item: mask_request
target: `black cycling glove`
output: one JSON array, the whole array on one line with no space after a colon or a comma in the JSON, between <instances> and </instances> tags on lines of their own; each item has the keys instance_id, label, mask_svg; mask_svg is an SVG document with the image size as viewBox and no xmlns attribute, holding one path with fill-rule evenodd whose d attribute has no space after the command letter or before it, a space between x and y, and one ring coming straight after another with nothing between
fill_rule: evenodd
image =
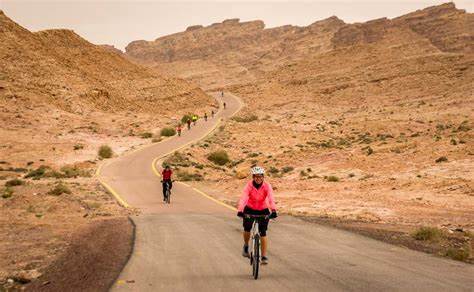
<instances>
[{"instance_id":1,"label":"black cycling glove","mask_svg":"<svg viewBox=\"0 0 474 292\"><path fill-rule=\"evenodd\" d=\"M272 212L269 217L270 219L274 219L278 217L277 212L276 211L272 211Z\"/></svg>"},{"instance_id":2,"label":"black cycling glove","mask_svg":"<svg viewBox=\"0 0 474 292\"><path fill-rule=\"evenodd\" d=\"M244 217L244 213L240 211L237 213L238 218L239 217L243 217L242 218Z\"/></svg>"}]
</instances>

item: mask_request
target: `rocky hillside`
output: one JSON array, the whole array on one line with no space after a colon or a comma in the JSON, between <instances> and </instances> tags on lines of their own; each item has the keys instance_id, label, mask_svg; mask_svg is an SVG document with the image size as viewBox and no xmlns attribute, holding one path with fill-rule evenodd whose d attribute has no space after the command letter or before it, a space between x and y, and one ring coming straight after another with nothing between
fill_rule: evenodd
<instances>
[{"instance_id":1,"label":"rocky hillside","mask_svg":"<svg viewBox=\"0 0 474 292\"><path fill-rule=\"evenodd\" d=\"M369 44L384 38L387 32L398 30L399 34L391 45L397 45L398 41L410 40L416 43L425 42L428 46L427 50L460 53L469 53L473 51L473 15L458 9L451 3L418 11L390 20L385 18L364 23L346 24L336 17L316 22L306 27L287 26L265 29L263 21L241 22L237 19L228 20L205 27L199 26L191 26L184 32L159 38L154 41L136 41L129 44L126 49L126 54L132 59L161 69L166 72L192 80L207 88L221 87L241 83L254 82L261 73L276 70L281 66L303 60L341 48L363 43Z\"/></svg>"},{"instance_id":2,"label":"rocky hillside","mask_svg":"<svg viewBox=\"0 0 474 292\"><path fill-rule=\"evenodd\" d=\"M87 109L92 110L113 111L128 110L136 112L163 113L167 109L191 108L196 104L207 104L212 101L198 88L185 81L174 78L165 78L149 69L135 65L117 54L88 42L72 31L66 30L50 30L33 33L23 28L8 18L4 13L0 11L0 67L2 68L0 78L1 86L0 93L3 101L13 99L17 102L25 101L27 103L34 102L53 104L62 109L71 112L82 112Z\"/></svg>"}]
</instances>

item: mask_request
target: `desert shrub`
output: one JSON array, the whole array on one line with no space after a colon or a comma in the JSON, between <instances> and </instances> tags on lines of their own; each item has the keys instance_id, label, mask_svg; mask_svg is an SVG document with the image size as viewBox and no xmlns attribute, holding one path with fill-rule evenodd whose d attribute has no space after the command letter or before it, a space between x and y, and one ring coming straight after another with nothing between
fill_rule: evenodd
<instances>
[{"instance_id":1,"label":"desert shrub","mask_svg":"<svg viewBox=\"0 0 474 292\"><path fill-rule=\"evenodd\" d=\"M75 144L73 149L76 150L80 150L84 148L84 145L80 144Z\"/></svg>"},{"instance_id":2,"label":"desert shrub","mask_svg":"<svg viewBox=\"0 0 474 292\"><path fill-rule=\"evenodd\" d=\"M50 169L48 166L42 165L36 169L29 172L23 177L27 178L38 179L44 176L46 172L46 171Z\"/></svg>"},{"instance_id":3,"label":"desert shrub","mask_svg":"<svg viewBox=\"0 0 474 292\"><path fill-rule=\"evenodd\" d=\"M163 167L165 167L167 165L172 166L187 167L191 166L191 164L189 160L186 156L179 152L175 152L170 156L169 156L163 161L162 166Z\"/></svg>"},{"instance_id":4,"label":"desert shrub","mask_svg":"<svg viewBox=\"0 0 474 292\"><path fill-rule=\"evenodd\" d=\"M258 117L254 114L247 114L249 115L239 116L234 117L231 119L237 122L246 123L247 123L258 120Z\"/></svg>"},{"instance_id":5,"label":"desert shrub","mask_svg":"<svg viewBox=\"0 0 474 292\"><path fill-rule=\"evenodd\" d=\"M230 161L229 157L226 151L224 150L219 150L212 152L208 155L207 159L218 165L224 165Z\"/></svg>"},{"instance_id":6,"label":"desert shrub","mask_svg":"<svg viewBox=\"0 0 474 292\"><path fill-rule=\"evenodd\" d=\"M440 239L444 235L442 231L442 230L439 229L434 227L421 227L414 232L413 231L412 237L417 240L426 241L432 241Z\"/></svg>"},{"instance_id":7,"label":"desert shrub","mask_svg":"<svg viewBox=\"0 0 474 292\"><path fill-rule=\"evenodd\" d=\"M153 136L153 134L149 132L143 132L145 133L141 133L140 136L141 138L145 139L152 138Z\"/></svg>"},{"instance_id":8,"label":"desert shrub","mask_svg":"<svg viewBox=\"0 0 474 292\"><path fill-rule=\"evenodd\" d=\"M167 137L174 136L176 134L176 130L174 128L170 127L166 127L162 129L161 128L160 135L163 136Z\"/></svg>"},{"instance_id":9,"label":"desert shrub","mask_svg":"<svg viewBox=\"0 0 474 292\"><path fill-rule=\"evenodd\" d=\"M300 176L305 177L303 176L308 176L308 174L304 171L306 170L301 170L300 172Z\"/></svg>"},{"instance_id":10,"label":"desert shrub","mask_svg":"<svg viewBox=\"0 0 474 292\"><path fill-rule=\"evenodd\" d=\"M280 172L279 171L276 167L272 166L271 166L268 171L268 172L272 174L276 174Z\"/></svg>"},{"instance_id":11,"label":"desert shrub","mask_svg":"<svg viewBox=\"0 0 474 292\"><path fill-rule=\"evenodd\" d=\"M447 157L443 156L440 157L434 161L437 163L446 162L448 161Z\"/></svg>"},{"instance_id":12,"label":"desert shrub","mask_svg":"<svg viewBox=\"0 0 474 292\"><path fill-rule=\"evenodd\" d=\"M467 120L465 121L463 121L458 127L455 131L456 132L457 130L457 132L461 131L466 132L470 131L471 129L469 125Z\"/></svg>"},{"instance_id":13,"label":"desert shrub","mask_svg":"<svg viewBox=\"0 0 474 292\"><path fill-rule=\"evenodd\" d=\"M284 173L288 173L294 170L294 167L290 166L284 166L286 167L282 167L281 172Z\"/></svg>"},{"instance_id":14,"label":"desert shrub","mask_svg":"<svg viewBox=\"0 0 474 292\"><path fill-rule=\"evenodd\" d=\"M67 194L71 194L71 190L64 184L60 182L61 183L56 184L54 188L49 191L48 194L51 195L58 196L64 193Z\"/></svg>"},{"instance_id":15,"label":"desert shrub","mask_svg":"<svg viewBox=\"0 0 474 292\"><path fill-rule=\"evenodd\" d=\"M15 178L15 179L8 180L5 184L6 187L9 187L23 185L24 183L25 182L19 179Z\"/></svg>"},{"instance_id":16,"label":"desert shrub","mask_svg":"<svg viewBox=\"0 0 474 292\"><path fill-rule=\"evenodd\" d=\"M250 158L251 158L259 156L259 153L258 153L252 152L254 153L250 153L246 156Z\"/></svg>"},{"instance_id":17,"label":"desert shrub","mask_svg":"<svg viewBox=\"0 0 474 292\"><path fill-rule=\"evenodd\" d=\"M98 151L98 153L99 157L103 159L111 158L113 156L113 152L110 146L106 145L101 145Z\"/></svg>"},{"instance_id":18,"label":"desert shrub","mask_svg":"<svg viewBox=\"0 0 474 292\"><path fill-rule=\"evenodd\" d=\"M192 114L185 114L181 119L181 123L185 124L188 120L191 120L192 116Z\"/></svg>"},{"instance_id":19,"label":"desert shrub","mask_svg":"<svg viewBox=\"0 0 474 292\"><path fill-rule=\"evenodd\" d=\"M185 170L180 170L177 172L177 176L178 180L183 181L200 181L204 178L203 177L201 174L197 173L191 173Z\"/></svg>"},{"instance_id":20,"label":"desert shrub","mask_svg":"<svg viewBox=\"0 0 474 292\"><path fill-rule=\"evenodd\" d=\"M329 182L338 182L339 180L340 179L336 176L330 175L331 176L326 176L325 179Z\"/></svg>"},{"instance_id":21,"label":"desert shrub","mask_svg":"<svg viewBox=\"0 0 474 292\"><path fill-rule=\"evenodd\" d=\"M463 248L448 248L445 254L445 256L449 257L455 260L462 261L466 261L470 256L470 254L469 247L467 246Z\"/></svg>"},{"instance_id":22,"label":"desert shrub","mask_svg":"<svg viewBox=\"0 0 474 292\"><path fill-rule=\"evenodd\" d=\"M374 151L373 150L371 147L367 147L366 151L367 153L367 155L369 155L373 154Z\"/></svg>"},{"instance_id":23,"label":"desert shrub","mask_svg":"<svg viewBox=\"0 0 474 292\"><path fill-rule=\"evenodd\" d=\"M13 193L14 193L13 189L9 188L11 187L7 187L3 189L1 193L2 198L6 199L12 197Z\"/></svg>"},{"instance_id":24,"label":"desert shrub","mask_svg":"<svg viewBox=\"0 0 474 292\"><path fill-rule=\"evenodd\" d=\"M63 174L63 177L69 178L76 177L90 177L91 175L91 173L89 171L78 168L74 166L64 166L60 169Z\"/></svg>"}]
</instances>

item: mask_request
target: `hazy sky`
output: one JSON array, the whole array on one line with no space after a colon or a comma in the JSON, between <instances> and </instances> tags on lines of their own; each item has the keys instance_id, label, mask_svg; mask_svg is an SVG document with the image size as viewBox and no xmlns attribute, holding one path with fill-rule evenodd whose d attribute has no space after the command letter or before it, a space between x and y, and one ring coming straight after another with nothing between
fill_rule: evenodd
<instances>
[{"instance_id":1,"label":"hazy sky","mask_svg":"<svg viewBox=\"0 0 474 292\"><path fill-rule=\"evenodd\" d=\"M382 17L392 18L415 10L443 3L447 1L413 0L371 0L301 1L264 1L228 0L200 1L193 0L183 1L170 1L102 0L0 0L0 8L8 16L21 25L32 31L55 28L64 28L71 29L91 42L97 44L110 44L122 50L130 41L143 39L153 40L160 36L182 31L188 26L197 24L208 25L215 22L220 22L228 18L239 18L243 21L261 19L266 23L266 27L273 27L288 24L304 26L325 18L335 15L348 23L359 22ZM455 1L457 8L465 9L469 12L474 12L474 0Z\"/></svg>"}]
</instances>

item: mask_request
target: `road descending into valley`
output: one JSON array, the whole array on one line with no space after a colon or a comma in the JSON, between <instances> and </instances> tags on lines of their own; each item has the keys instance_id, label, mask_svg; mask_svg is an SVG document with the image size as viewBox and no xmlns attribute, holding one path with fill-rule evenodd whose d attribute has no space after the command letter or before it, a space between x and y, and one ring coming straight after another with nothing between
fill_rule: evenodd
<instances>
[{"instance_id":1,"label":"road descending into valley","mask_svg":"<svg viewBox=\"0 0 474 292\"><path fill-rule=\"evenodd\" d=\"M124 205L139 208L142 214L133 217L136 227L136 236L134 250L129 261L112 288L113 291L279 291L474 291L474 266L398 247L348 232L307 222L288 216L281 216L269 225L269 265L261 267L259 280L253 280L248 259L242 257L241 221L233 208L217 203L190 186L175 182L173 188L170 206L163 203L160 179L152 168L152 163L155 159L202 138L241 108L240 99L227 93L223 100L228 106L206 122L201 120L189 131L185 128L181 137L174 137L110 161L101 168L98 177Z\"/></svg>"}]
</instances>

